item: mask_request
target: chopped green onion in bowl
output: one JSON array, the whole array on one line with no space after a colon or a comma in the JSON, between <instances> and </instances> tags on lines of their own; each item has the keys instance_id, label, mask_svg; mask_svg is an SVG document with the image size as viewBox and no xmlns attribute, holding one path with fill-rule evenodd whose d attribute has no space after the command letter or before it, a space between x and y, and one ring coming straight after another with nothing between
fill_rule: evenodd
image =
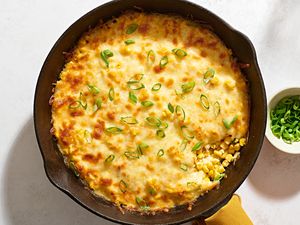
<instances>
[{"instance_id":1,"label":"chopped green onion in bowl","mask_svg":"<svg viewBox=\"0 0 300 225\"><path fill-rule=\"evenodd\" d=\"M297 130L300 128L297 128L296 121L299 121L299 116L294 111L298 112L299 108L298 107L298 103L294 104L289 101L294 99L288 99L291 97L300 100L300 87L290 87L281 90L276 93L272 96L270 96L268 103L266 134L266 136L270 143L279 150L291 154L300 154L300 141L292 140L297 138ZM279 136L279 138L277 137L280 133L279 128L283 129L282 134L285 133L285 137ZM277 106L280 102L285 105L283 108ZM272 130L273 130L277 136L273 134ZM285 127L281 128L283 124ZM285 99L285 102L281 101ZM290 109L290 113L288 112ZM285 138L285 142L283 138ZM292 116L292 118L289 117ZM286 134L289 133L289 135ZM291 135L292 133L293 137Z\"/></svg>"},{"instance_id":2,"label":"chopped green onion in bowl","mask_svg":"<svg viewBox=\"0 0 300 225\"><path fill-rule=\"evenodd\" d=\"M294 142L300 142L300 95L295 96L291 96L285 97L279 101L273 109L271 109L270 114L271 123L270 126L273 135L282 140L286 143L290 144Z\"/></svg>"}]
</instances>

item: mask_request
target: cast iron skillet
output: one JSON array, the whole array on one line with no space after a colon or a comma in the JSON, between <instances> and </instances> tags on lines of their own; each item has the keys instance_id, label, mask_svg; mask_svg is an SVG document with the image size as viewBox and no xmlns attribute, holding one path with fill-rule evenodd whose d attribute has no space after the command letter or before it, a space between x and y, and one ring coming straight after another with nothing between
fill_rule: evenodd
<instances>
[{"instance_id":1,"label":"cast iron skillet","mask_svg":"<svg viewBox=\"0 0 300 225\"><path fill-rule=\"evenodd\" d=\"M254 48L250 41L246 36L235 30L217 16L205 9L192 3L182 0L116 0L103 5L91 11L82 17L69 27L62 36L58 39L45 61L39 76L36 88L34 104L34 119L36 135L43 158L45 170L48 177L52 184L65 193L78 203L95 214L115 222L126 224L178 224L189 221L198 217L204 218L210 216L224 205L249 174L259 154L262 144L265 132L266 114L266 99L263 81L258 65ZM191 211L188 211L186 206L176 208L167 213L159 213L156 215L142 216L137 213L126 212L123 215L118 208L111 203L96 197L88 190L84 186L65 165L62 158L58 152L57 146L50 133L51 125L50 121L51 117L51 109L48 102L51 95L52 83L56 81L57 77L62 69L65 62L63 52L70 51L83 32L87 31L91 27L95 26L100 19L105 21L129 9L136 9L137 6L145 11L176 14L209 24L215 32L233 52L240 62L250 63L250 67L243 70L244 73L249 83L251 103L251 118L248 144L241 151L241 157L234 166L228 167L227 173L229 178L222 180L219 190L213 190L204 196L198 199Z\"/></svg>"}]
</instances>

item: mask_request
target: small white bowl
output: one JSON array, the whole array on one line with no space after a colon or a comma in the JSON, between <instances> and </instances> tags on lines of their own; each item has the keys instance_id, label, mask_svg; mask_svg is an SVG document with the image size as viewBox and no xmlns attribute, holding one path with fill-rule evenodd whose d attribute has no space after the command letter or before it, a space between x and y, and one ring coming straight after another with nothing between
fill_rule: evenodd
<instances>
[{"instance_id":1,"label":"small white bowl","mask_svg":"<svg viewBox=\"0 0 300 225\"><path fill-rule=\"evenodd\" d=\"M267 119L266 136L272 145L278 149L284 152L292 154L300 154L300 142L294 142L290 144L285 143L282 139L280 139L273 135L273 134L270 127L271 122L270 119L270 112L282 98L289 96L300 95L300 88L296 87L292 88L284 89L280 91L272 97L268 103L267 112Z\"/></svg>"}]
</instances>

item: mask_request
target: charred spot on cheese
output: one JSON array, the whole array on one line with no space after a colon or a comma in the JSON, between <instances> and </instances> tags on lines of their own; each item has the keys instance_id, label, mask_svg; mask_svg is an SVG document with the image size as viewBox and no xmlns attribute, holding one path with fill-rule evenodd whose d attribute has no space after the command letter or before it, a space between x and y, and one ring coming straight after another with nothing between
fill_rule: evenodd
<instances>
[{"instance_id":1,"label":"charred spot on cheese","mask_svg":"<svg viewBox=\"0 0 300 225\"><path fill-rule=\"evenodd\" d=\"M240 69L248 67L247 62L240 63L233 57L231 52L212 31L196 23L177 16L147 13L127 12L119 17L96 26L83 35L71 52L65 54L67 58L66 63L53 87L53 94L49 101L52 111L52 123L51 134L55 137L60 151L74 167L74 171L95 194L113 202L120 207L145 213L166 212L174 206L186 204L186 208L190 210L194 201L200 196L217 186L221 179L226 179L226 168L240 157L240 151L247 142L247 134L249 127L249 100L247 83Z\"/></svg>"}]
</instances>

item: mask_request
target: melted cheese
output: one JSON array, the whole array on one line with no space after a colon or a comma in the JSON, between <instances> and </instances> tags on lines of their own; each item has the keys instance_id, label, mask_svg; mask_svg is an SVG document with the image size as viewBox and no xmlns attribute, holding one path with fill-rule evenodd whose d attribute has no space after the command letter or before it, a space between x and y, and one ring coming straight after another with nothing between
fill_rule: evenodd
<instances>
[{"instance_id":1,"label":"melted cheese","mask_svg":"<svg viewBox=\"0 0 300 225\"><path fill-rule=\"evenodd\" d=\"M133 210L147 211L166 210L177 205L193 202L200 196L218 185L226 167L239 157L238 149L245 144L248 130L249 114L247 87L246 82L229 49L209 30L182 18L158 14L128 13L100 25L83 35L70 55L57 83L51 101L52 107L53 133L57 139L59 148L68 163L96 194L120 206ZM154 127L146 123L146 117L153 117L163 122L164 127ZM179 106L185 111L185 119L179 114L168 109L169 102L175 109ZM109 68L100 54L109 49L114 55L108 58ZM182 85L192 84L196 86L186 93L182 93ZM210 81L204 82L207 70L216 72ZM137 124L129 124L122 122L121 117L131 117ZM128 85L128 81L139 76L144 75L138 83ZM175 54L173 49L180 49L188 54L181 57ZM110 126L122 129L117 133L109 133ZM144 85L142 89L132 90L129 85ZM142 101L150 101L154 104L149 107L142 106ZM152 87L159 82L162 88L153 92ZM136 103L129 99L129 91L136 96ZM165 137L157 137L157 129L163 130ZM137 29L130 33L127 29L135 23ZM109 100L109 91L112 87L114 92L113 99ZM167 65L161 65L163 56L168 59ZM129 39L134 40L131 45L124 42ZM201 103L200 95L204 96ZM228 128L223 124L227 121ZM149 55L149 50L155 54ZM141 152L138 146L143 146ZM185 133L189 132L188 138Z\"/></svg>"}]
</instances>

